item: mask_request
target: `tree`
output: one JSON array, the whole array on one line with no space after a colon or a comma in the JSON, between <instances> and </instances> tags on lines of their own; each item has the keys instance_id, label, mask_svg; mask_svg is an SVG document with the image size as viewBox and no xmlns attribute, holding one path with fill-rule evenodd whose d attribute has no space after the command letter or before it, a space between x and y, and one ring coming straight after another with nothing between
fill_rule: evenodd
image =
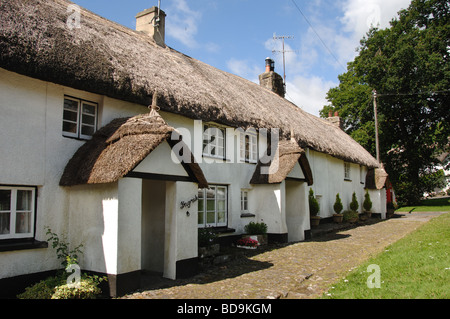
<instances>
[{"instance_id":1,"label":"tree","mask_svg":"<svg viewBox=\"0 0 450 319\"><path fill-rule=\"evenodd\" d=\"M372 28L361 41L357 56L353 62L349 63L347 72L339 77L340 86L329 90L327 97L332 104L323 108L321 115L325 116L330 108L337 110L344 119L344 127L349 134L373 154L375 155L373 115L371 93L374 88L377 92L380 145L380 155L396 191L398 199L403 203L414 204L419 201L425 189L429 187L429 179L424 178L437 163L437 155L443 151L448 144L450 133L450 19L450 3L442 0L413 0L407 10L400 11L398 18L392 20L389 28L381 30Z\"/></svg>"}]
</instances>

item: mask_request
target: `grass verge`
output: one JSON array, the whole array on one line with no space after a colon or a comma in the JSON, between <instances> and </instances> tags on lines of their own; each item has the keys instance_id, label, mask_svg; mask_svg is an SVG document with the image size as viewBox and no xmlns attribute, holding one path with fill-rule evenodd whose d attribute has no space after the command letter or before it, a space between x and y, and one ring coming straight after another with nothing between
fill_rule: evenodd
<instances>
[{"instance_id":1,"label":"grass verge","mask_svg":"<svg viewBox=\"0 0 450 319\"><path fill-rule=\"evenodd\" d=\"M442 198L428 199L421 201L420 205L416 206L413 206L403 207L395 211L398 212L408 212L414 208L414 212L437 212L435 211L441 212L450 211L450 197L446 197Z\"/></svg>"},{"instance_id":2,"label":"grass verge","mask_svg":"<svg viewBox=\"0 0 450 319\"><path fill-rule=\"evenodd\" d=\"M368 261L352 272L346 277L329 289L321 298L328 299L410 299L414 298L425 299L450 299L450 212L433 219L412 233L395 243L387 247L384 252ZM376 272L372 271L368 272L369 265L379 265L380 288L369 288L367 282L376 284Z\"/></svg>"}]
</instances>

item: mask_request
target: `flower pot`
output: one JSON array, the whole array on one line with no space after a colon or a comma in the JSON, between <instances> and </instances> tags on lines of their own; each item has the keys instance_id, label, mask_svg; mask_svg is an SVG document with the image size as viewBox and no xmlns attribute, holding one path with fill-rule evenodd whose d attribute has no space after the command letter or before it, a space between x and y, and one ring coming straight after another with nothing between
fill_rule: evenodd
<instances>
[{"instance_id":1,"label":"flower pot","mask_svg":"<svg viewBox=\"0 0 450 319\"><path fill-rule=\"evenodd\" d=\"M320 218L321 220L320 216L310 216L310 219L311 227L317 227L320 223Z\"/></svg>"},{"instance_id":2,"label":"flower pot","mask_svg":"<svg viewBox=\"0 0 450 319\"><path fill-rule=\"evenodd\" d=\"M343 219L343 214L333 214L333 221L336 223L342 223Z\"/></svg>"},{"instance_id":3,"label":"flower pot","mask_svg":"<svg viewBox=\"0 0 450 319\"><path fill-rule=\"evenodd\" d=\"M365 211L365 214L369 220L371 218L372 212L370 211Z\"/></svg>"},{"instance_id":4,"label":"flower pot","mask_svg":"<svg viewBox=\"0 0 450 319\"><path fill-rule=\"evenodd\" d=\"M267 234L262 234L260 235L243 235L242 238L249 238L257 241L258 243L258 245L267 245L268 241L268 237Z\"/></svg>"},{"instance_id":5,"label":"flower pot","mask_svg":"<svg viewBox=\"0 0 450 319\"><path fill-rule=\"evenodd\" d=\"M247 249L252 250L257 249L257 246L247 246L237 245L236 247L244 249Z\"/></svg>"}]
</instances>

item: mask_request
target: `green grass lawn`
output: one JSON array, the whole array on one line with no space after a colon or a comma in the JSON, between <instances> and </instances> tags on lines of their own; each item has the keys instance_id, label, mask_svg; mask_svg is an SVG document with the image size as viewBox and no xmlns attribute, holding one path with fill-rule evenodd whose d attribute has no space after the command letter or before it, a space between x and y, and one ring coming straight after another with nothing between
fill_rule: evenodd
<instances>
[{"instance_id":1,"label":"green grass lawn","mask_svg":"<svg viewBox=\"0 0 450 319\"><path fill-rule=\"evenodd\" d=\"M417 298L424 299L450 299L450 212L435 218L404 238L386 248L384 252L359 267L326 292L322 298L349 299L394 299L398 298L405 299ZM375 275L374 271L367 272L368 266L373 264L379 266L380 288L368 288L367 281L369 277ZM370 281L375 284L375 279Z\"/></svg>"},{"instance_id":2,"label":"green grass lawn","mask_svg":"<svg viewBox=\"0 0 450 319\"><path fill-rule=\"evenodd\" d=\"M398 212L408 212L412 209L414 208L414 212L429 212L438 211L442 212L446 211L450 211L450 197L445 197L447 198L443 198L429 199L423 200L419 206L413 206L403 207L395 211Z\"/></svg>"}]
</instances>

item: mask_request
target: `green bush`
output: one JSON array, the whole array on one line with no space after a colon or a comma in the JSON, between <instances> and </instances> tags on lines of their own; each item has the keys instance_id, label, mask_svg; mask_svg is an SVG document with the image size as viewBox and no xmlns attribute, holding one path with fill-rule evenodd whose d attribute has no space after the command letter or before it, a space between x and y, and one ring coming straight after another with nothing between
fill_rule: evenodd
<instances>
[{"instance_id":1,"label":"green bush","mask_svg":"<svg viewBox=\"0 0 450 319\"><path fill-rule=\"evenodd\" d=\"M345 210L343 213L343 220L346 221L351 221L351 220L359 218L358 213L356 211L352 210Z\"/></svg>"},{"instance_id":2,"label":"green bush","mask_svg":"<svg viewBox=\"0 0 450 319\"><path fill-rule=\"evenodd\" d=\"M369 193L368 194L368 190L366 190L365 198L363 203L363 207L365 211L369 212L371 210L372 206L372 204Z\"/></svg>"},{"instance_id":3,"label":"green bush","mask_svg":"<svg viewBox=\"0 0 450 319\"><path fill-rule=\"evenodd\" d=\"M217 239L217 234L212 230L208 228L199 228L198 231L198 247L207 247L211 246L216 243Z\"/></svg>"},{"instance_id":4,"label":"green bush","mask_svg":"<svg viewBox=\"0 0 450 319\"><path fill-rule=\"evenodd\" d=\"M94 299L101 294L101 289L98 287L99 283L106 279L96 276L83 275L78 285L72 284L67 284L67 279L66 274L62 273L61 274L47 278L29 287L21 294L17 295L17 299Z\"/></svg>"},{"instance_id":5,"label":"green bush","mask_svg":"<svg viewBox=\"0 0 450 319\"><path fill-rule=\"evenodd\" d=\"M356 212L358 210L359 206L359 204L357 200L356 194L354 191L352 195L352 200L350 204L350 209Z\"/></svg>"},{"instance_id":6,"label":"green bush","mask_svg":"<svg viewBox=\"0 0 450 319\"><path fill-rule=\"evenodd\" d=\"M244 227L245 232L249 235L262 235L267 233L268 226L263 222L259 223L255 222L251 222Z\"/></svg>"},{"instance_id":7,"label":"green bush","mask_svg":"<svg viewBox=\"0 0 450 319\"><path fill-rule=\"evenodd\" d=\"M313 191L310 187L309 196L308 196L310 215L313 216L317 216L317 215L319 212L320 208L319 204L317 200L314 196L314 192Z\"/></svg>"},{"instance_id":8,"label":"green bush","mask_svg":"<svg viewBox=\"0 0 450 319\"><path fill-rule=\"evenodd\" d=\"M343 205L340 198L339 193L336 196L336 198L333 208L336 214L340 214L343 208Z\"/></svg>"}]
</instances>

